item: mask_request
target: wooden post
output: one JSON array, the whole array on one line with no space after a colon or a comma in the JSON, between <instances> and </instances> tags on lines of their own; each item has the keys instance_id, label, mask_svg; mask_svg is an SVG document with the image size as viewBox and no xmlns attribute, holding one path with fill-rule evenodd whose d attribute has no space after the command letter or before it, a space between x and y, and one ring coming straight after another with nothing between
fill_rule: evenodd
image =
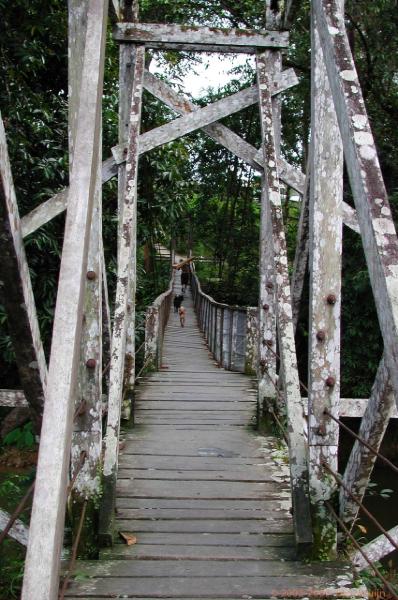
<instances>
[{"instance_id":1,"label":"wooden post","mask_svg":"<svg viewBox=\"0 0 398 600\"><path fill-rule=\"evenodd\" d=\"M289 443L289 452L295 534L296 542L299 552L307 552L312 543L311 525L309 508L307 454L305 438L306 428L298 376L291 308L290 288L285 237L283 226L282 212L272 118L272 109L270 89L270 81L267 70L269 53L257 54L257 72L262 133L265 162L264 194L263 199L267 206L267 213L271 222L274 258L276 313L281 365L284 376L283 393L287 412Z\"/></svg>"},{"instance_id":2,"label":"wooden post","mask_svg":"<svg viewBox=\"0 0 398 600\"><path fill-rule=\"evenodd\" d=\"M36 480L22 595L23 600L36 600L39 589L41 600L55 600L57 596L65 511L66 489L71 444L73 411L79 360L83 301L91 216L97 176L98 156L97 148L100 141L100 101L102 93L103 71L106 31L107 2L102 0L89 0L87 16L87 33L83 63L82 82L76 128L74 155L64 241L54 322L53 336Z\"/></svg>"},{"instance_id":3,"label":"wooden post","mask_svg":"<svg viewBox=\"0 0 398 600\"><path fill-rule=\"evenodd\" d=\"M103 483L104 488L100 522L100 537L103 544L110 544L112 540L112 526L114 506L114 496L116 481L121 407L124 376L126 340L128 322L128 309L131 290L135 290L135 283L131 281L131 277L135 272L135 265L131 265L133 254L132 249L136 242L135 238L137 211L137 194L138 142L141 114L141 108L145 54L145 46L137 46L131 100L128 148L126 167L126 178L122 229L120 247L118 255L118 269L111 356L108 413L108 417L105 441Z\"/></svg>"},{"instance_id":4,"label":"wooden post","mask_svg":"<svg viewBox=\"0 0 398 600\"><path fill-rule=\"evenodd\" d=\"M134 242L132 249L130 280L132 284L128 301L127 328L125 354L125 363L124 386L122 399L121 418L128 420L131 415L131 404L135 378L135 292L136 270L136 242ZM121 42L119 48L119 144L126 144L128 139L130 109L135 59L135 45ZM120 248L121 232L123 220L123 211L125 188L126 163L120 163L118 167L118 211L119 215L118 226L118 249ZM138 18L138 2L134 0L122 0L118 3L122 21L136 22ZM132 235L135 241L136 237L135 229Z\"/></svg>"},{"instance_id":5,"label":"wooden post","mask_svg":"<svg viewBox=\"0 0 398 600\"><path fill-rule=\"evenodd\" d=\"M19 375L37 433L40 432L41 420L47 376L47 368L40 333L30 276L21 233L19 214L8 154L5 132L2 119L0 113L0 248L1 252L0 269L0 289L1 299L7 313L10 334L15 352Z\"/></svg>"},{"instance_id":6,"label":"wooden post","mask_svg":"<svg viewBox=\"0 0 398 600\"><path fill-rule=\"evenodd\" d=\"M393 414L395 406L395 398L391 387L389 375L384 355L379 366L373 387L361 423L358 435L378 451L381 444L390 419ZM377 457L362 444L355 440L343 477L344 483L359 500L363 499ZM352 526L358 514L358 505L351 499L346 490L340 488L340 512L342 519Z\"/></svg>"},{"instance_id":7,"label":"wooden post","mask_svg":"<svg viewBox=\"0 0 398 600\"><path fill-rule=\"evenodd\" d=\"M309 377L309 431L310 493L312 508L314 539L314 553L318 559L336 559L337 547L337 530L335 521L323 502L330 500L336 490L336 484L333 478L323 470L322 461L326 462L333 470L337 472L338 425L323 413L326 409L338 418L340 393L340 324L341 290L342 223L343 159L342 144L316 27L316 19L312 14L312 63L311 152L310 219L310 246L309 257L310 279L310 328L308 373ZM343 15L343 3L340 1L340 9Z\"/></svg>"},{"instance_id":8,"label":"wooden post","mask_svg":"<svg viewBox=\"0 0 398 600\"><path fill-rule=\"evenodd\" d=\"M74 532L78 525L84 503L88 501L85 513L85 519L79 547L80 554L92 559L96 541L96 508L100 490L99 466L102 446L102 268L101 253L102 211L101 207L102 181L101 173L102 145L101 138L97 149L97 166L92 221L90 232L84 299L81 341L81 353L78 382L78 391L75 401L75 410L77 414L73 428L71 455L71 477L80 468L71 496L70 510ZM68 60L69 72L69 135L70 177L72 174L77 118L79 103L84 52L86 36L88 1L69 0L68 6L69 44ZM81 451L86 451L86 460L81 468Z\"/></svg>"},{"instance_id":9,"label":"wooden post","mask_svg":"<svg viewBox=\"0 0 398 600\"><path fill-rule=\"evenodd\" d=\"M383 336L385 357L397 403L398 403L398 242L394 224L378 160L377 153L347 36L338 0L317 0L313 3L322 48L344 148L345 158L358 217L365 255L374 296L381 331Z\"/></svg>"}]
</instances>

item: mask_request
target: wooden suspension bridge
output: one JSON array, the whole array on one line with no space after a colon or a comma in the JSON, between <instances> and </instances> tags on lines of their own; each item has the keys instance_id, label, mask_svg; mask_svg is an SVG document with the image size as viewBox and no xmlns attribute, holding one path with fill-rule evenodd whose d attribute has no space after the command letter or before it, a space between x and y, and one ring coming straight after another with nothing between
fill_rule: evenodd
<instances>
[{"instance_id":1,"label":"wooden suspension bridge","mask_svg":"<svg viewBox=\"0 0 398 600\"><path fill-rule=\"evenodd\" d=\"M58 598L66 503L80 518L72 559L82 527L92 528L96 507L100 504L99 538L103 547L98 562L81 564L91 579L61 589L61 597L202 598L365 597L366 591L353 585L345 564L336 563L337 524L347 537L357 516L388 421L394 416L398 387L398 243L358 77L345 30L343 0L312 1L312 109L310 163L306 174L295 169L280 155L280 94L298 83L293 69L283 69L282 50L289 46L289 26L297 3L266 1L267 30L257 31L140 23L134 4L121 0L111 3L117 21L113 36L120 43L119 138L110 158L101 161L101 105L108 6L105 0L69 0L69 123L70 185L20 220L3 124L0 119L0 279L23 390L2 390L0 404L16 408L27 407L41 434L30 529L1 513L0 526L27 546L22 600ZM243 308L221 305L202 293L196 276L192 279L193 302L201 331L212 354L210 358L190 307L187 326L182 331L169 314L175 280L147 311L145 365L155 371L135 390L135 317L137 178L139 155L199 129L257 170L262 179L258 308ZM340 398L341 249L343 224L361 235L385 349L369 399ZM200 109L145 70L145 51L152 48L200 52L250 53L255 55L258 84ZM45 361L23 239L67 208L50 362ZM119 223L118 271L114 313L110 314L101 228L101 184L118 175ZM309 342L309 384L304 397L299 382L294 335L307 265L310 271ZM301 195L301 211L293 273L289 278L281 202L280 181ZM258 150L218 121L257 102L264 141ZM145 88L180 116L150 131L140 134L142 95ZM343 476L338 474L337 458L340 417L361 417L360 430ZM397 527L358 550L352 559L359 570L397 548ZM287 462L280 465L275 439L247 429L254 414L272 416L285 430ZM121 419L129 419L134 391L136 399L136 428L126 435L124 451L119 456ZM356 207L343 202L343 154ZM303 556L325 560L325 566L299 563ZM117 544L117 532L123 531L131 545ZM104 403L107 423L103 430Z\"/></svg>"}]
</instances>

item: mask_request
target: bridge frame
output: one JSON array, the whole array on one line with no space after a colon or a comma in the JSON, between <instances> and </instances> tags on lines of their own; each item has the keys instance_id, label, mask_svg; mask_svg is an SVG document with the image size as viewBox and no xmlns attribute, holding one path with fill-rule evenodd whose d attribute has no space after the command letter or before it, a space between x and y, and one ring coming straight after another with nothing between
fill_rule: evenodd
<instances>
[{"instance_id":1,"label":"bridge frame","mask_svg":"<svg viewBox=\"0 0 398 600\"><path fill-rule=\"evenodd\" d=\"M313 87L311 158L305 176L280 157L280 103L276 96L297 82L292 70L281 71L281 51L288 43L287 27L295 2L286 2L286 12L267 2L267 32L224 30L138 23L136 7L124 0L112 2L119 21L114 34L120 45L119 140L111 158L101 162L101 103L108 5L102 0L69 0L70 96L69 132L70 186L23 218L19 218L4 129L0 120L0 243L5 255L0 274L13 302L6 304L24 392L8 392L0 396L7 405L28 406L39 430L42 417L39 458L22 598L32 600L40 588L43 600L57 597L68 480L77 479L72 501L78 507L97 501L100 490L103 397L102 390L103 363L109 366L108 413L103 464L103 513L112 516L121 417L128 418L135 379L135 316L137 176L139 154L200 128L258 171L262 177L257 370L260 406L286 413L287 419L296 543L303 553L314 547L319 557L334 558L336 550L336 524L327 515L325 502L337 495L336 485L320 466L322 460L337 472L338 426L329 416L341 415L339 381L342 223L361 233L384 344L384 355L362 421L361 434L378 448L398 397L398 243L358 78L345 31L342 0L316 0L312 3ZM256 53L258 85L203 108L195 107L145 70L145 48ZM33 295L22 239L68 207L51 353L47 370L38 327ZM118 275L113 329L111 333L101 229L101 185L118 174L119 224ZM300 392L294 336L307 261L310 269L310 345L308 409ZM280 197L280 179L303 196L294 274L290 283ZM259 150L216 121L258 101L264 142ZM144 87L182 116L173 122L140 135L141 102ZM359 495L364 494L374 462L362 448L355 444L343 480ZM356 210L342 202L343 151L352 189ZM340 493L340 516L351 525L358 512L343 489ZM101 530L103 543L112 543L112 519L108 517ZM22 307L15 321L15 305ZM281 360L278 374L276 356Z\"/></svg>"}]
</instances>

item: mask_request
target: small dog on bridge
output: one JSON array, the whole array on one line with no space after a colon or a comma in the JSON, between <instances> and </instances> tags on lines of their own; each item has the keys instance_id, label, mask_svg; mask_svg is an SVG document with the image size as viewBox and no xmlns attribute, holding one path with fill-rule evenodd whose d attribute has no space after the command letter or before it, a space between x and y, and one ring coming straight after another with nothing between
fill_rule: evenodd
<instances>
[{"instance_id":1,"label":"small dog on bridge","mask_svg":"<svg viewBox=\"0 0 398 600\"><path fill-rule=\"evenodd\" d=\"M174 296L173 306L174 304L174 312L177 313L181 305L183 300L184 300L184 296L181 294Z\"/></svg>"},{"instance_id":2,"label":"small dog on bridge","mask_svg":"<svg viewBox=\"0 0 398 600\"><path fill-rule=\"evenodd\" d=\"M185 325L186 309L182 305L179 307L178 314L179 314L181 327L184 327Z\"/></svg>"}]
</instances>

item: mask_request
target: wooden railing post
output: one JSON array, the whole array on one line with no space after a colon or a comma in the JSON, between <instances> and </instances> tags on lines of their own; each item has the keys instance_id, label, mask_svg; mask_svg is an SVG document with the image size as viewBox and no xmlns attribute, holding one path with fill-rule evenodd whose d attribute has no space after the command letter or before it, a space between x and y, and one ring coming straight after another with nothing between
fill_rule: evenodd
<instances>
[{"instance_id":1,"label":"wooden railing post","mask_svg":"<svg viewBox=\"0 0 398 600\"><path fill-rule=\"evenodd\" d=\"M92 559L96 541L96 515L101 486L99 467L102 447L102 272L102 204L101 200L102 190L102 142L100 133L100 142L97 149L98 155L92 222L90 232L84 300L78 387L75 403L75 419L73 429L71 452L71 479L79 471L71 496L70 510L74 535L79 522L83 505L88 502L85 511L85 517L79 546L80 554ZM73 167L77 112L81 85L82 67L86 37L86 25L88 1L69 0L68 10L69 44L68 62L69 74L69 134L70 174ZM86 460L81 467L81 453L86 451Z\"/></svg>"},{"instance_id":2,"label":"wooden railing post","mask_svg":"<svg viewBox=\"0 0 398 600\"><path fill-rule=\"evenodd\" d=\"M137 46L136 51L131 99L128 152L127 153L122 232L118 256L118 268L111 356L108 410L108 416L105 442L103 476L103 495L101 508L100 529L100 539L103 544L112 544L112 527L114 508L114 495L116 482L121 410L123 389L125 380L125 353L128 328L131 324L129 313L130 300L134 300L131 296L135 289L135 283L131 281L135 276L135 265L131 265L135 255L134 249L136 242L135 235L136 229L137 207L138 140L140 127L145 51L144 46Z\"/></svg>"},{"instance_id":3,"label":"wooden railing post","mask_svg":"<svg viewBox=\"0 0 398 600\"><path fill-rule=\"evenodd\" d=\"M316 26L316 19L312 14L312 92L311 153L310 218L310 319L308 400L309 428L308 437L309 447L310 491L314 537L314 553L320 558L335 559L337 550L337 530L335 521L323 502L331 499L336 490L336 484L332 477L324 471L322 461L326 462L333 470L337 472L338 425L324 414L326 409L338 418L340 394L340 322L341 288L342 221L343 171L343 156L342 145Z\"/></svg>"},{"instance_id":4,"label":"wooden railing post","mask_svg":"<svg viewBox=\"0 0 398 600\"><path fill-rule=\"evenodd\" d=\"M80 349L82 314L89 238L97 172L101 125L100 121L107 14L108 2L101 0L89 0L87 16L87 32L84 54L79 106L77 120L73 163L57 298L45 404L29 538L22 595L23 600L36 600L39 593L41 600L53 600L57 598L65 512L67 479L70 456L73 414Z\"/></svg>"},{"instance_id":5,"label":"wooden railing post","mask_svg":"<svg viewBox=\"0 0 398 600\"><path fill-rule=\"evenodd\" d=\"M291 307L290 285L287 259L286 240L284 232L276 153L275 149L271 95L271 80L268 73L269 52L257 55L257 72L262 133L263 137L263 150L265 161L265 171L262 201L266 206L266 213L272 227L272 241L274 261L277 328L283 378L283 393L287 414L289 438L289 451L293 509L296 543L299 551L306 552L312 545L311 523L309 507L307 450L305 441L306 427L298 375Z\"/></svg>"}]
</instances>

